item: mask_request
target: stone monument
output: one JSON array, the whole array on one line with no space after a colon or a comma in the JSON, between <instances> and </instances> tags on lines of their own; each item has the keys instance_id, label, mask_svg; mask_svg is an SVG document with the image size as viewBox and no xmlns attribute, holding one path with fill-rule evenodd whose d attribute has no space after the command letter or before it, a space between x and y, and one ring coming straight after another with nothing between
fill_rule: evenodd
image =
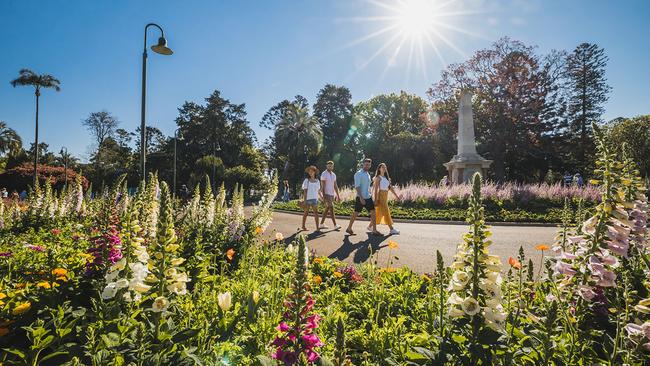
<instances>
[{"instance_id":1,"label":"stone monument","mask_svg":"<svg viewBox=\"0 0 650 366\"><path fill-rule=\"evenodd\" d=\"M477 154L473 119L472 100L472 93L464 89L461 93L458 114L458 131L457 154L448 162L444 164L448 171L448 176L451 183L456 184L469 182L474 174L479 171L484 177L493 160L487 160Z\"/></svg>"}]
</instances>

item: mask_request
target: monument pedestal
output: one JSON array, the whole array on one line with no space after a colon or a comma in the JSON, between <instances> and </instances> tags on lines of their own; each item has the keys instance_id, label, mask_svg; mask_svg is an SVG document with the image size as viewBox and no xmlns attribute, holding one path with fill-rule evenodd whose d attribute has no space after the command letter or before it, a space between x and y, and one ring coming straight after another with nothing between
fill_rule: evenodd
<instances>
[{"instance_id":1,"label":"monument pedestal","mask_svg":"<svg viewBox=\"0 0 650 366\"><path fill-rule=\"evenodd\" d=\"M458 153L448 162L444 164L448 171L448 175L449 179L452 184L458 184L470 182L474 174L478 172L485 177L488 169L492 162L491 160L486 160L477 153L476 146L473 119L472 100L472 93L468 90L461 91L458 113Z\"/></svg>"},{"instance_id":2,"label":"monument pedestal","mask_svg":"<svg viewBox=\"0 0 650 366\"><path fill-rule=\"evenodd\" d=\"M488 169L492 162L492 160L486 160L477 154L474 156L469 156L463 157L456 154L449 162L442 164L447 168L449 180L453 184L459 184L471 181L473 175L478 172L484 177L486 176Z\"/></svg>"}]
</instances>

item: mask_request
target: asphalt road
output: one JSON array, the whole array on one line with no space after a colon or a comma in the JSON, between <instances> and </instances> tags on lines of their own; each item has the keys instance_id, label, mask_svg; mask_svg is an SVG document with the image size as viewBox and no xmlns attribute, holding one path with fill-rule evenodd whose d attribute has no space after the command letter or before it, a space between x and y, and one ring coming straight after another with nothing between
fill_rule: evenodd
<instances>
[{"instance_id":1,"label":"asphalt road","mask_svg":"<svg viewBox=\"0 0 650 366\"><path fill-rule=\"evenodd\" d=\"M448 224L398 223L394 226L401 231L400 235L371 236L364 231L369 221L356 221L353 228L357 235L349 236L344 232L348 222L344 219L337 219L337 223L344 228L335 232L330 219L324 223L331 228L315 233L313 217L308 217L307 226L310 231L299 232L301 216L288 213L274 212L273 221L267 230L267 236L274 236L276 232L281 232L287 241L301 234L307 236L309 248L315 250L317 254L339 259L351 263L364 263L373 255L373 261L377 259L378 265L385 266L390 257L398 257L393 266L407 266L417 272L431 272L435 266L435 254L437 249L441 252L446 264L450 263L463 234L468 231L468 225ZM516 257L520 246L524 248L527 257L532 257L536 267L541 259L541 252L533 248L539 244L551 245L558 230L554 227L526 226L491 226L493 244L489 247L490 253L501 256L505 268L509 256ZM387 247L389 239L399 244L397 249L391 250ZM388 227L380 225L379 230L388 234Z\"/></svg>"}]
</instances>

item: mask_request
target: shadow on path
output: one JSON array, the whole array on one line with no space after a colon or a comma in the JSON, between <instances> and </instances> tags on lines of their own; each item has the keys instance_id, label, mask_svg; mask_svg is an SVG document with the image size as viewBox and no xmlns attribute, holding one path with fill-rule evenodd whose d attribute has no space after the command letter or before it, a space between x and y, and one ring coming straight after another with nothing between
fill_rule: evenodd
<instances>
[{"instance_id":1,"label":"shadow on path","mask_svg":"<svg viewBox=\"0 0 650 366\"><path fill-rule=\"evenodd\" d=\"M352 259L354 263L362 263L367 261L372 253L377 253L382 248L388 245L381 245L382 242L388 238L388 236L378 236L367 234L367 238L354 244L350 240L350 236L345 236L342 244L339 248L329 255L329 258L332 258L340 260L346 260L353 252L353 257Z\"/></svg>"}]
</instances>

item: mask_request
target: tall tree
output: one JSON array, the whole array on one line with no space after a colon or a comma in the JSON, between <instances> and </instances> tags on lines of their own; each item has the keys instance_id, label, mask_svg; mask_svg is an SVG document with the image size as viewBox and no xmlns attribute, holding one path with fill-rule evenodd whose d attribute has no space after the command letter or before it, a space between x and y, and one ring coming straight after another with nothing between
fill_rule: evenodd
<instances>
[{"instance_id":1,"label":"tall tree","mask_svg":"<svg viewBox=\"0 0 650 366\"><path fill-rule=\"evenodd\" d=\"M318 120L312 116L310 116L307 108L291 104L283 118L277 126L274 137L277 144L283 147L288 159L283 170L283 176L286 176L290 165L294 166L296 170L301 171L299 168L308 163L311 158L315 158L319 152L322 145L322 132Z\"/></svg>"},{"instance_id":2,"label":"tall tree","mask_svg":"<svg viewBox=\"0 0 650 366\"><path fill-rule=\"evenodd\" d=\"M429 130L429 122L426 116L428 106L426 101L419 97L402 91L398 94L389 94L376 96L367 101L358 103L355 107L355 111L360 123L360 143L364 155L378 162L384 162L388 165L393 181L397 183L405 183L412 180L431 179L433 174L432 158L432 145Z\"/></svg>"},{"instance_id":3,"label":"tall tree","mask_svg":"<svg viewBox=\"0 0 650 366\"><path fill-rule=\"evenodd\" d=\"M262 128L272 129L276 128L279 123L284 119L287 112L292 105L297 106L301 108L307 108L309 104L306 98L300 95L295 96L293 102L285 99L269 109L262 118L259 124Z\"/></svg>"},{"instance_id":4,"label":"tall tree","mask_svg":"<svg viewBox=\"0 0 650 366\"><path fill-rule=\"evenodd\" d=\"M39 100L41 93L41 89L53 89L58 92L60 89L60 81L51 75L45 74L40 75L28 69L21 69L19 73L19 77L11 81L11 85L14 87L19 86L29 86L33 87L35 91L36 101L35 130L35 138L34 145L35 149L34 154L33 170L34 180L33 178L34 187L37 183L37 179L38 149L39 144L38 139L39 113Z\"/></svg>"},{"instance_id":5,"label":"tall tree","mask_svg":"<svg viewBox=\"0 0 650 366\"><path fill-rule=\"evenodd\" d=\"M93 137L98 148L102 145L105 139L113 136L120 122L106 110L91 113L81 124L86 127Z\"/></svg>"},{"instance_id":6,"label":"tall tree","mask_svg":"<svg viewBox=\"0 0 650 366\"><path fill-rule=\"evenodd\" d=\"M335 162L337 171L346 174L338 174L342 176L352 176L352 172L356 165L357 148L355 143L356 137L357 126L353 124L354 118L354 108L350 91L347 87L327 84L318 92L316 100L313 107L313 115L318 121L321 127L323 138L323 147L320 153L319 165L324 166L326 161L331 160Z\"/></svg>"},{"instance_id":7,"label":"tall tree","mask_svg":"<svg viewBox=\"0 0 650 366\"><path fill-rule=\"evenodd\" d=\"M552 97L556 89L553 76L556 72L558 63L536 54L533 47L503 37L493 44L492 48L477 51L474 56L464 63L451 65L443 72L441 80L430 88L428 93L433 103L449 106L457 106L457 93L464 88L471 88L474 92L474 117L479 152L487 158L494 160L491 171L496 180L540 181L549 167L549 158L553 153L552 133L555 128L555 110ZM456 109L447 108L443 113L453 113L452 120L457 120Z\"/></svg>"},{"instance_id":8,"label":"tall tree","mask_svg":"<svg viewBox=\"0 0 650 366\"><path fill-rule=\"evenodd\" d=\"M13 129L8 127L4 121L0 121L0 154L17 154L22 148L22 141L19 135Z\"/></svg>"},{"instance_id":9,"label":"tall tree","mask_svg":"<svg viewBox=\"0 0 650 366\"><path fill-rule=\"evenodd\" d=\"M595 44L582 43L568 56L566 64L566 74L568 79L569 89L568 112L569 122L568 139L575 153L571 156L577 165L578 170L590 169L593 164L595 147L593 133L591 126L592 122L602 122L602 115L604 111L604 104L608 99L608 95L611 89L607 82L605 75L605 69L609 58L604 54L604 49Z\"/></svg>"},{"instance_id":10,"label":"tall tree","mask_svg":"<svg viewBox=\"0 0 650 366\"><path fill-rule=\"evenodd\" d=\"M650 178L650 115L642 115L631 118L618 118L609 122L608 125L610 133L609 136L614 146L621 146L625 143L629 146L632 159L639 164L639 169L642 176Z\"/></svg>"},{"instance_id":11,"label":"tall tree","mask_svg":"<svg viewBox=\"0 0 650 366\"><path fill-rule=\"evenodd\" d=\"M192 185L204 177L191 174L195 171L195 162L207 156L214 156L220 160L225 169L236 167L243 164L246 154L243 150L245 146L252 147L255 141L255 135L249 124L244 104L236 104L222 97L219 91L215 91L205 100L207 104L203 105L192 102L186 102L179 110L179 115L176 120L179 129L178 133L177 152L178 160L177 165L179 182L186 182ZM256 184L262 182L262 171L252 171L248 172L257 177ZM215 167L215 175L217 166L211 163L216 159L203 159L202 163L208 163ZM217 187L220 183L216 178L212 183Z\"/></svg>"}]
</instances>

